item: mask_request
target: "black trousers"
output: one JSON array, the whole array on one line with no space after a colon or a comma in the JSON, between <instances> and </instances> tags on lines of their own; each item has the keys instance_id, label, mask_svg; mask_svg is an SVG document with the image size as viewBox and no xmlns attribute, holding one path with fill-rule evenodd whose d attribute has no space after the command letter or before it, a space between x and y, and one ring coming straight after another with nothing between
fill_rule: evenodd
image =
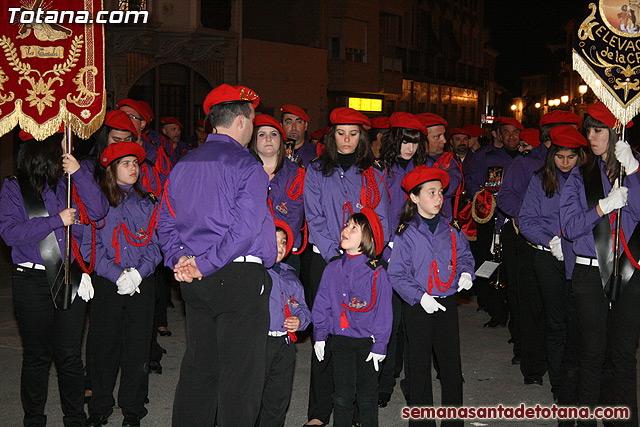
<instances>
[{"instance_id":1,"label":"black trousers","mask_svg":"<svg viewBox=\"0 0 640 427\"><path fill-rule=\"evenodd\" d=\"M83 426L86 418L84 410L84 380L81 353L81 344L86 304L81 298L76 297L69 310L59 310L54 307L45 271L13 266L13 303L22 340L23 350L23 357L20 386L25 426L46 426L47 417L44 413L48 390L49 375L52 358L56 366L64 426Z\"/></svg>"},{"instance_id":2,"label":"black trousers","mask_svg":"<svg viewBox=\"0 0 640 427\"><path fill-rule=\"evenodd\" d=\"M544 333L548 371L553 394L558 394L560 387L562 372L562 361L565 348L570 301L569 290L569 283L566 279L564 262L558 260L548 251L539 251L535 260L535 276L538 289L542 298L544 314Z\"/></svg>"},{"instance_id":3,"label":"black trousers","mask_svg":"<svg viewBox=\"0 0 640 427\"><path fill-rule=\"evenodd\" d=\"M427 314L420 304L404 306L403 316L405 320L408 343L409 366L411 371L410 396L412 406L433 406L432 377L432 352L438 360L442 391L442 406L462 406L463 400L458 314L455 295L437 300L447 311L437 311L432 314ZM409 425L422 425L435 426L435 420L410 420ZM463 420L443 420L440 426L463 426Z\"/></svg>"},{"instance_id":4,"label":"black trousers","mask_svg":"<svg viewBox=\"0 0 640 427\"><path fill-rule=\"evenodd\" d=\"M191 283L181 283L181 289L186 309L187 348L182 362L179 381L175 393L172 422L174 426L196 427L213 425L216 418L218 427L243 426L254 426L259 413L265 374L265 354L269 325L269 313L268 302L272 284L269 274L260 263L230 263L215 273Z\"/></svg>"},{"instance_id":5,"label":"black trousers","mask_svg":"<svg viewBox=\"0 0 640 427\"><path fill-rule=\"evenodd\" d=\"M267 339L266 352L266 360L265 381L259 417L256 426L261 427L280 427L284 426L286 412L290 402L292 389L295 358L295 344L288 339L287 336L279 337L273 337L269 336Z\"/></svg>"},{"instance_id":6,"label":"black trousers","mask_svg":"<svg viewBox=\"0 0 640 427\"><path fill-rule=\"evenodd\" d=\"M378 383L378 374L375 370L372 361L365 362L371 350L372 338L355 338L336 335L330 337L333 361L333 379L335 390L333 394L334 414L333 427L351 427L354 419L354 404L357 404L359 422L362 427L378 427L378 409L377 405L378 395L377 389Z\"/></svg>"},{"instance_id":7,"label":"black trousers","mask_svg":"<svg viewBox=\"0 0 640 427\"><path fill-rule=\"evenodd\" d=\"M159 264L154 272L156 288L156 294L154 312L154 321L150 355L150 360L160 362L162 358L162 348L158 342L158 327L168 327L167 312L168 307L167 304L170 299L171 290L170 288L173 274L171 270L166 267L162 264Z\"/></svg>"},{"instance_id":8,"label":"black trousers","mask_svg":"<svg viewBox=\"0 0 640 427\"><path fill-rule=\"evenodd\" d=\"M638 426L636 362L636 350L640 329L640 275L636 271L627 285L622 289L619 299L610 305L603 291L598 268L576 264L572 277L572 283L582 338L582 352L580 364L579 405L593 407L603 403L629 407L631 411L631 419L616 421L616 426ZM610 362L612 373L612 401L601 394L601 383L607 359L607 348L610 348ZM596 425L590 420L583 420L578 425Z\"/></svg>"},{"instance_id":9,"label":"black trousers","mask_svg":"<svg viewBox=\"0 0 640 427\"><path fill-rule=\"evenodd\" d=\"M380 369L378 388L379 396L382 399L389 400L393 392L396 381L395 370L396 372L396 351L398 343L398 331L400 326L402 315L402 300L394 291L392 294L392 305L393 313L392 328L387 350L387 354Z\"/></svg>"},{"instance_id":10,"label":"black trousers","mask_svg":"<svg viewBox=\"0 0 640 427\"><path fill-rule=\"evenodd\" d=\"M131 296L118 294L116 284L94 273L92 278L95 293L92 303L88 337L91 354L90 361L90 371L93 394L88 406L90 415L110 415L113 411L114 402L113 392L118 374L120 369L120 383L118 393L118 404L124 414L129 413L144 417L148 412L144 405L144 401L148 393L148 370L149 354L152 334L156 283L153 275L145 278L139 286L140 292Z\"/></svg>"},{"instance_id":11,"label":"black trousers","mask_svg":"<svg viewBox=\"0 0 640 427\"><path fill-rule=\"evenodd\" d=\"M520 335L521 357L520 369L525 379L539 379L546 373L547 369L545 338L545 322L543 301L535 267L538 266L537 257L549 256L543 260L551 263L556 260L549 252L541 251L531 246L522 235L517 235L517 304L519 324L518 329ZM564 268L562 263L561 267L561 274L564 275ZM544 266L547 262L543 262L540 266ZM541 285L547 286L548 282ZM546 279L543 275L542 279Z\"/></svg>"},{"instance_id":12,"label":"black trousers","mask_svg":"<svg viewBox=\"0 0 640 427\"><path fill-rule=\"evenodd\" d=\"M493 232L495 227L495 220L491 220L484 224L477 224L477 240L469 244L476 262L475 269L479 268L483 263L491 258L490 249L492 241ZM492 292L490 282L488 279L477 277L474 283L473 289L477 297L477 301L479 306L487 310L492 317L500 320L506 322L507 318L505 314L506 310L504 307L498 307L492 303ZM502 308L501 312L495 312L496 308Z\"/></svg>"},{"instance_id":13,"label":"black trousers","mask_svg":"<svg viewBox=\"0 0 640 427\"><path fill-rule=\"evenodd\" d=\"M514 356L520 356L522 344L520 330L518 287L518 242L520 238L515 232L513 221L510 221L503 226L500 235L500 240L502 247L502 264L500 268L505 288L498 290L492 289L492 292L496 295L493 299L494 303L501 309L498 311L506 317L500 317L505 320L509 318L508 326L514 346L513 349ZM505 312L501 311L504 306Z\"/></svg>"},{"instance_id":14,"label":"black trousers","mask_svg":"<svg viewBox=\"0 0 640 427\"><path fill-rule=\"evenodd\" d=\"M318 419L325 423L328 423L332 410L332 397L334 389L332 363L332 353L330 344L325 346L325 354L323 362L318 362L314 352L312 350L311 359L311 374L309 390L308 420ZM327 263L321 255L311 251L308 258L307 275L304 280L306 302L311 310L317 293L322 275ZM314 342L312 335L312 342Z\"/></svg>"}]
</instances>

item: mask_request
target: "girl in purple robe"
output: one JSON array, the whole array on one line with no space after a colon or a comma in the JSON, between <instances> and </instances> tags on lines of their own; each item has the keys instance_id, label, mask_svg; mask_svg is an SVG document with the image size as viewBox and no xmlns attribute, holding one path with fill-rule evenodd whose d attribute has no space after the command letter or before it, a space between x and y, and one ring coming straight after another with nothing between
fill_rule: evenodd
<instances>
[{"instance_id":1,"label":"girl in purple robe","mask_svg":"<svg viewBox=\"0 0 640 427\"><path fill-rule=\"evenodd\" d=\"M154 271L161 259L155 228L158 206L141 189L139 184L140 164L145 158L144 149L136 143L123 141L108 146L100 155L100 162L106 169L100 186L111 206L103 227L98 230L96 238L97 261L93 278L95 293L92 305L88 338L90 351L90 373L93 390L93 395L89 403L89 413L88 426L100 426L106 423L114 404L113 391L119 368L121 372L118 404L124 415L123 426L140 426L140 420L147 412L144 403L148 389L148 367L153 325L155 294Z\"/></svg>"}]
</instances>

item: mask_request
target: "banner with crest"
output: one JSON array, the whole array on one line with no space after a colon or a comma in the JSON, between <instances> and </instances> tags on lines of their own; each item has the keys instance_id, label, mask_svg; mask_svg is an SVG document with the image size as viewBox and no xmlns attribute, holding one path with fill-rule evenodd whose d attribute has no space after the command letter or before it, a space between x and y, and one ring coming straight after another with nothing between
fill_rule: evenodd
<instances>
[{"instance_id":1,"label":"banner with crest","mask_svg":"<svg viewBox=\"0 0 640 427\"><path fill-rule=\"evenodd\" d=\"M104 66L104 25L90 24L102 7L102 0L5 0L0 11L0 104L0 135L7 133L17 125L40 141L56 132L64 121L78 137L86 139L101 126L106 109Z\"/></svg>"}]
</instances>

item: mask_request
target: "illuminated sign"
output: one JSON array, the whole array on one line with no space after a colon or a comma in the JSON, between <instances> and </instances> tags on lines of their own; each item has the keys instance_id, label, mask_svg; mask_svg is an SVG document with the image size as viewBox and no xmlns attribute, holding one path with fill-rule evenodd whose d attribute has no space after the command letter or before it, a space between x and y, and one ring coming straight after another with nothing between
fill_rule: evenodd
<instances>
[{"instance_id":1,"label":"illuminated sign","mask_svg":"<svg viewBox=\"0 0 640 427\"><path fill-rule=\"evenodd\" d=\"M349 107L359 111L378 112L382 111L382 99L360 98L353 98L348 98L349 102Z\"/></svg>"}]
</instances>

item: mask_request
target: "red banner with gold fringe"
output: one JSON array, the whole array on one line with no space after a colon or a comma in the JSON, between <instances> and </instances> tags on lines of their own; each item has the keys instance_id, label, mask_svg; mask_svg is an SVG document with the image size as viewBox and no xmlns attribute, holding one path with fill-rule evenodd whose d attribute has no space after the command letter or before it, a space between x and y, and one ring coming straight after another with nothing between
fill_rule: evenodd
<instances>
[{"instance_id":1,"label":"red banner with gold fringe","mask_svg":"<svg viewBox=\"0 0 640 427\"><path fill-rule=\"evenodd\" d=\"M104 32L103 25L91 23L102 8L102 0L5 0L0 11L0 25L2 29L0 37L0 135L7 133L17 125L37 139L42 140L58 131L63 122L70 126L74 134L86 139L100 127L103 121L106 108L104 68Z\"/></svg>"}]
</instances>

